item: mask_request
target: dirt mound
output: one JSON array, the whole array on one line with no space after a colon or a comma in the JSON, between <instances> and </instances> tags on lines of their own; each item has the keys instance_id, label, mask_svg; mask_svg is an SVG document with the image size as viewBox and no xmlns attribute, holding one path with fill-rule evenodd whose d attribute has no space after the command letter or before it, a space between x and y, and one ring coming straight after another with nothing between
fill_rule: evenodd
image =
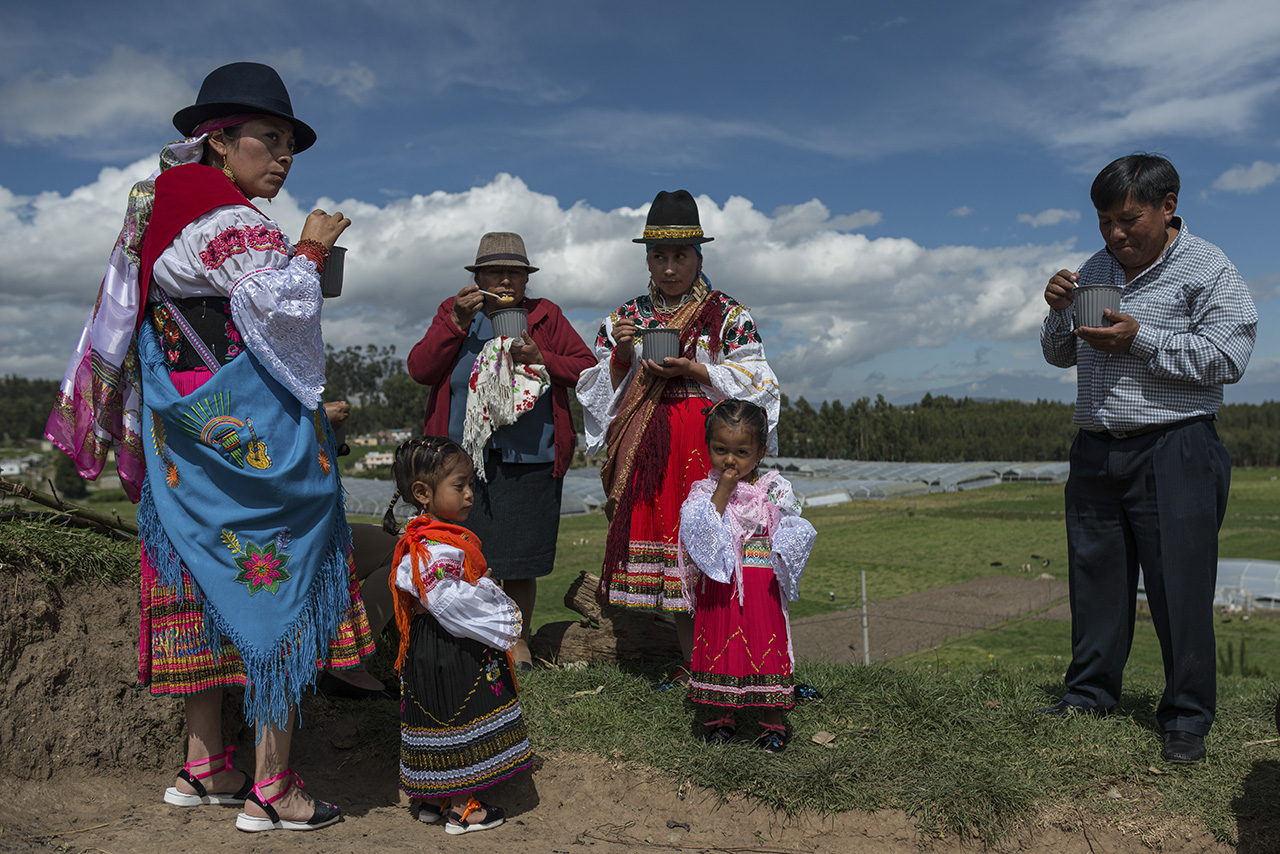
<instances>
[{"instance_id":1,"label":"dirt mound","mask_svg":"<svg viewBox=\"0 0 1280 854\"><path fill-rule=\"evenodd\" d=\"M33 572L9 570L3 577L7 590L0 625L0 680L4 685L0 700L5 714L0 715L0 770L6 776L47 780L58 768L159 768L181 763L181 737L185 730L178 702L153 702L136 688L138 594L127 587L71 586L60 591L47 586Z\"/></svg>"}]
</instances>

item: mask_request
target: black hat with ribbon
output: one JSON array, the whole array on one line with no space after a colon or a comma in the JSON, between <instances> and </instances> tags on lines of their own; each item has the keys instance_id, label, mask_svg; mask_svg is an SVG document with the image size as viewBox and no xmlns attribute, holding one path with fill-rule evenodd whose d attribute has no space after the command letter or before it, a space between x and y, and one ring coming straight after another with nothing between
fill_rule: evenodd
<instances>
[{"instance_id":1,"label":"black hat with ribbon","mask_svg":"<svg viewBox=\"0 0 1280 854\"><path fill-rule=\"evenodd\" d=\"M278 117L289 121L294 129L295 153L300 153L313 145L317 137L313 129L294 116L289 94L282 79L274 69L264 64L251 62L238 62L222 66L213 71L204 79L195 104L178 111L173 118L174 127L185 137L190 137L201 123L211 119L240 114L254 114Z\"/></svg>"},{"instance_id":2,"label":"black hat with ribbon","mask_svg":"<svg viewBox=\"0 0 1280 854\"><path fill-rule=\"evenodd\" d=\"M704 236L696 202L688 191L683 189L672 192L659 191L649 209L643 238L633 239L633 243L679 245L691 245L711 242L714 238Z\"/></svg>"}]
</instances>

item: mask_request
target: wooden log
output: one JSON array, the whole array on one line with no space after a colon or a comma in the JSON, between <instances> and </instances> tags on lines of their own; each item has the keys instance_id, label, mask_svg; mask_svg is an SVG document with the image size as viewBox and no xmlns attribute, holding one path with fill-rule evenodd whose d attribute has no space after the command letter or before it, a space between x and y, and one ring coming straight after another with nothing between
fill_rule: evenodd
<instances>
[{"instance_id":1,"label":"wooden log","mask_svg":"<svg viewBox=\"0 0 1280 854\"><path fill-rule=\"evenodd\" d=\"M669 614L655 611L636 611L611 607L601 608L594 599L600 582L599 576L583 572L571 585L565 596L565 606L583 615L583 620L544 624L532 637L532 651L539 658L558 663L577 661L596 663L627 661L680 659L681 653L673 619Z\"/></svg>"}]
</instances>

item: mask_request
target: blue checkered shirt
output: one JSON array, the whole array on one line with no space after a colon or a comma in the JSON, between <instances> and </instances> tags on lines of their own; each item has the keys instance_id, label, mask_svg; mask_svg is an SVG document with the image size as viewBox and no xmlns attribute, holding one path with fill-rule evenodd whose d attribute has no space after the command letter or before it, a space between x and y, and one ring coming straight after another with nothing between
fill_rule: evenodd
<instances>
[{"instance_id":1,"label":"blue checkered shirt","mask_svg":"<svg viewBox=\"0 0 1280 854\"><path fill-rule=\"evenodd\" d=\"M1051 310L1041 329L1042 350L1048 363L1065 368L1076 366L1078 393L1073 422L1084 429L1126 432L1216 413L1223 399L1223 384L1237 382L1243 374L1256 338L1258 314L1241 275L1217 246L1190 235L1181 218L1173 219L1178 235L1157 261L1126 285L1124 270L1105 247L1080 267L1078 285L1121 285L1120 311L1135 318L1141 325L1127 354L1113 355L1097 351L1073 335L1074 304L1063 311Z\"/></svg>"}]
</instances>

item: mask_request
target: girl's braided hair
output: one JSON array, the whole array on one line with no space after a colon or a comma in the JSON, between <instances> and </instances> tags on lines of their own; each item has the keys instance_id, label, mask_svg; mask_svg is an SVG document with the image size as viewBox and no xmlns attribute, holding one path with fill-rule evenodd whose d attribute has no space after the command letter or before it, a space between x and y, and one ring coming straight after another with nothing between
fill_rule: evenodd
<instances>
[{"instance_id":1,"label":"girl's braided hair","mask_svg":"<svg viewBox=\"0 0 1280 854\"><path fill-rule=\"evenodd\" d=\"M395 452L392 469L397 488L383 519L383 528L388 534L399 535L399 528L394 515L394 507L401 496L412 502L412 485L418 481L423 481L434 490L441 479L453 469L459 457L471 460L460 445L446 437L432 436L420 436L400 445Z\"/></svg>"},{"instance_id":2,"label":"girl's braided hair","mask_svg":"<svg viewBox=\"0 0 1280 854\"><path fill-rule=\"evenodd\" d=\"M725 399L704 410L705 418L705 440L709 444L715 429L721 426L738 427L752 433L761 449L767 448L769 426L767 413L763 408L751 402L737 399Z\"/></svg>"}]
</instances>

